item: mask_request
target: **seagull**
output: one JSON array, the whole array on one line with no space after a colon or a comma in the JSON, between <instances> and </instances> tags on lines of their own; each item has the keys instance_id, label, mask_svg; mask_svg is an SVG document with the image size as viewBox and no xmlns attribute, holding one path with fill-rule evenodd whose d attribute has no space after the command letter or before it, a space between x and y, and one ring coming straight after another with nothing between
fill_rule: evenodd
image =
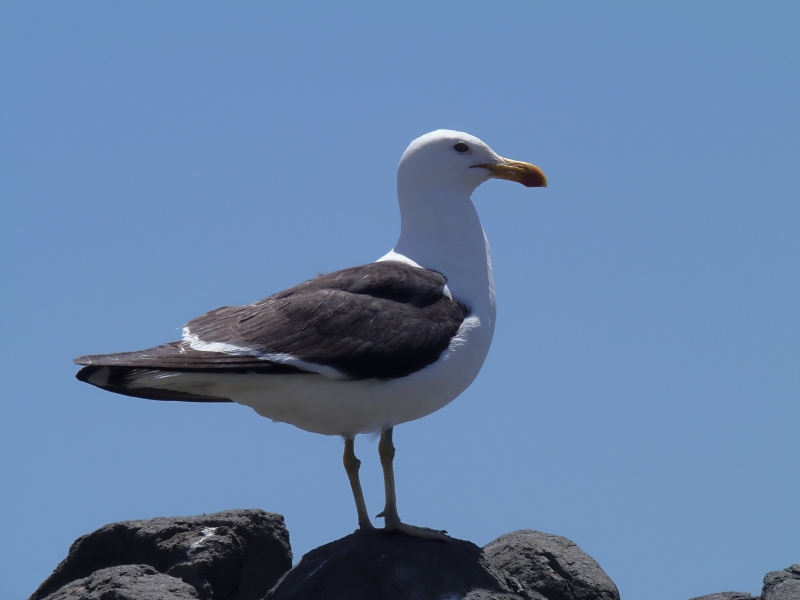
<instances>
[{"instance_id":1,"label":"seagull","mask_svg":"<svg viewBox=\"0 0 800 600\"><path fill-rule=\"evenodd\" d=\"M378 448L385 484L385 508L376 518L384 518L384 529L436 540L450 539L444 531L404 524L398 516L393 465L393 427L435 413L460 395L476 378L487 356L494 333L496 312L495 293L489 245L470 195L489 178L510 180L528 187L547 187L547 178L536 165L502 158L480 139L460 131L438 130L415 139L404 152L398 166L397 188L402 230L394 248L377 261L320 276L248 305L218 308L186 323L181 340L140 351L78 357L77 379L117 394L155 400L201 402L234 402L253 408L259 415L318 434L341 436L344 440L343 461L355 502L360 531L373 529L364 500L354 442L358 434L380 435Z\"/></svg>"}]
</instances>

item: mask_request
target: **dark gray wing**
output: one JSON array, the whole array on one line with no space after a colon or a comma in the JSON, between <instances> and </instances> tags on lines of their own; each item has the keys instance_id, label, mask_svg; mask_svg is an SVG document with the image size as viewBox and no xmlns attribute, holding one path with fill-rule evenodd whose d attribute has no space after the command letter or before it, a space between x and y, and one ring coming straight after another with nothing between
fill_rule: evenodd
<instances>
[{"instance_id":1,"label":"dark gray wing","mask_svg":"<svg viewBox=\"0 0 800 600\"><path fill-rule=\"evenodd\" d=\"M130 380L145 370L216 373L246 373L279 374L308 372L301 366L269 359L271 355L288 356L303 362L331 368L351 379L388 379L406 376L434 362L447 347L467 315L468 309L444 294L445 279L440 273L395 262L386 261L343 270L316 278L247 306L219 308L191 321L185 326L194 343L174 342L143 351L79 357L75 362L86 367L77 374L78 379L121 393L151 398L156 396L123 391ZM212 350L225 344L226 352L194 349L205 345ZM160 398L190 400L196 398Z\"/></svg>"},{"instance_id":2,"label":"dark gray wing","mask_svg":"<svg viewBox=\"0 0 800 600\"><path fill-rule=\"evenodd\" d=\"M388 379L406 376L434 362L447 347L467 315L468 309L444 294L446 279L439 273L398 262L384 261L343 270L316 278L247 306L219 308L191 321L185 327L196 348L199 343L224 344L238 349L236 353L267 358L271 355L287 355L304 362L332 368L351 379Z\"/></svg>"},{"instance_id":3,"label":"dark gray wing","mask_svg":"<svg viewBox=\"0 0 800 600\"><path fill-rule=\"evenodd\" d=\"M274 374L287 373L299 373L298 369L285 365L275 364L252 356L193 350L187 342L174 342L149 349L132 352L84 356L74 359L75 364L96 367L102 366L113 367L133 367L137 368L176 371L194 371L228 373L237 373L257 372Z\"/></svg>"}]
</instances>

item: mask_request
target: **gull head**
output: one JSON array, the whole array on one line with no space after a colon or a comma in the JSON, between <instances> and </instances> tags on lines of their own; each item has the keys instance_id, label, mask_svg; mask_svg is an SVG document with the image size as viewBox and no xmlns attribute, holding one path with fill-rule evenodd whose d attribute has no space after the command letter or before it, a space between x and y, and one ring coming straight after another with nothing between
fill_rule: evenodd
<instances>
[{"instance_id":1,"label":"gull head","mask_svg":"<svg viewBox=\"0 0 800 600\"><path fill-rule=\"evenodd\" d=\"M504 158L498 155L480 139L466 133L449 130L438 130L422 136L413 141L402 156L398 169L398 186L424 186L428 188L466 192L470 194L482 183L491 178L504 179L517 182L529 187L547 187L547 179L541 169L531 164Z\"/></svg>"}]
</instances>

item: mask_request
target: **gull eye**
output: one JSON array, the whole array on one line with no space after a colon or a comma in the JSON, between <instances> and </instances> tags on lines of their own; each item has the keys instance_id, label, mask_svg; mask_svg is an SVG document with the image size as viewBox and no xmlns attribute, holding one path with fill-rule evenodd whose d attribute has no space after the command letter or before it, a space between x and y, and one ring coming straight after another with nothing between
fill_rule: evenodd
<instances>
[{"instance_id":1,"label":"gull eye","mask_svg":"<svg viewBox=\"0 0 800 600\"><path fill-rule=\"evenodd\" d=\"M459 154L463 154L469 150L469 148L466 144L462 143L458 143L453 146L453 147Z\"/></svg>"}]
</instances>

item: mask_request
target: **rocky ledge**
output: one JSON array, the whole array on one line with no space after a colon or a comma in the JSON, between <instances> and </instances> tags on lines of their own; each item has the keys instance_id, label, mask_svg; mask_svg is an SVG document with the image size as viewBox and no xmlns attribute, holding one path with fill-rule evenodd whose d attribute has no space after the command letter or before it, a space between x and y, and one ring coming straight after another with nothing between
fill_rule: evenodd
<instances>
[{"instance_id":1,"label":"rocky ledge","mask_svg":"<svg viewBox=\"0 0 800 600\"><path fill-rule=\"evenodd\" d=\"M260 600L293 565L288 533L282 516L259 510L231 510L207 515L131 521L110 524L77 539L72 545L67 556L31 596L29 600L174 600L188 598L208 600Z\"/></svg>"},{"instance_id":2,"label":"rocky ledge","mask_svg":"<svg viewBox=\"0 0 800 600\"><path fill-rule=\"evenodd\" d=\"M690 600L800 600L800 565L795 564L783 570L769 572L764 578L761 596L753 596L749 593L739 592L724 592L696 597Z\"/></svg>"},{"instance_id":3,"label":"rocky ledge","mask_svg":"<svg viewBox=\"0 0 800 600\"><path fill-rule=\"evenodd\" d=\"M504 600L620 600L616 586L593 559L567 538L526 529L506 534L481 548L467 541L436 542L382 531L358 532L308 552L293 569L289 537L282 516L258 510L233 510L207 515L111 523L75 541L64 559L28 600L317 600L361 599ZM800 600L800 565L767 574L761 600ZM748 594L725 592L692 600L757 600Z\"/></svg>"}]
</instances>

